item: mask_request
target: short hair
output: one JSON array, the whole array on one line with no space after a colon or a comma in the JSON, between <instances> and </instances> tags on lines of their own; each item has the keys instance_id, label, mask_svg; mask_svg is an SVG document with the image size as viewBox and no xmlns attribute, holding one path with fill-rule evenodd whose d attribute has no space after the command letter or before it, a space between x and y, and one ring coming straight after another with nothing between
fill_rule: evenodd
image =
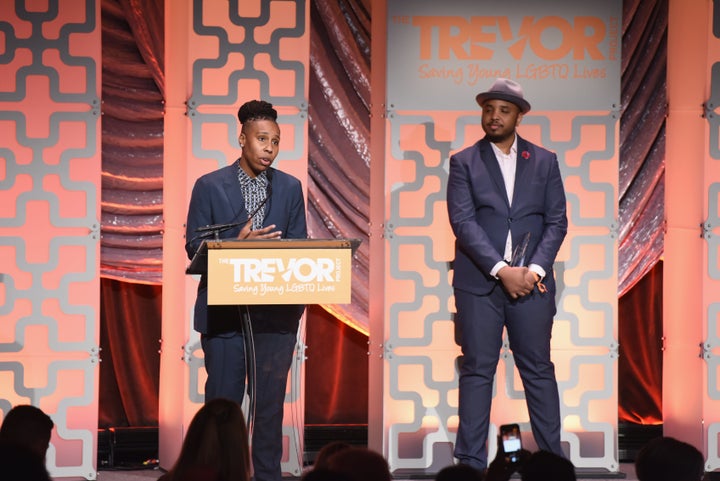
<instances>
[{"instance_id":1,"label":"short hair","mask_svg":"<svg viewBox=\"0 0 720 481\"><path fill-rule=\"evenodd\" d=\"M39 408L31 405L16 405L6 414L0 427L0 440L11 442L27 447L44 459L51 437L54 424L51 418Z\"/></svg>"},{"instance_id":2,"label":"short hair","mask_svg":"<svg viewBox=\"0 0 720 481\"><path fill-rule=\"evenodd\" d=\"M704 457L698 449L691 445L671 437L659 437L648 442L639 452L635 462L636 474L640 481L698 481L704 476Z\"/></svg>"},{"instance_id":3,"label":"short hair","mask_svg":"<svg viewBox=\"0 0 720 481\"><path fill-rule=\"evenodd\" d=\"M576 477L575 468L571 461L557 454L547 451L541 450L532 453L522 465L519 470L523 481L544 481L548 479L555 481L576 481Z\"/></svg>"},{"instance_id":4,"label":"short hair","mask_svg":"<svg viewBox=\"0 0 720 481\"><path fill-rule=\"evenodd\" d=\"M238 118L241 124L246 124L244 123L260 120L270 120L276 122L278 116L277 112L273 107L271 103L260 100L252 100L243 104L238 111Z\"/></svg>"}]
</instances>

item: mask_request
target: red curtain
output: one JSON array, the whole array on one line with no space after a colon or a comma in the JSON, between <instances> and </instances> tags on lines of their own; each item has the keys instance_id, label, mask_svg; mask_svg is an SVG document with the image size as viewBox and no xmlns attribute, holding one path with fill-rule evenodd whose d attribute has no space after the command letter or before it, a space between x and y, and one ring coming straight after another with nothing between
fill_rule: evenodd
<instances>
[{"instance_id":1,"label":"red curtain","mask_svg":"<svg viewBox=\"0 0 720 481\"><path fill-rule=\"evenodd\" d=\"M619 208L619 250L618 254L619 286L619 412L620 421L642 424L662 424L662 352L659 345L662 334L662 257L663 252L665 125L667 110L666 83L667 51L668 0L623 0L623 26L620 137Z\"/></svg>"},{"instance_id":2,"label":"red curtain","mask_svg":"<svg viewBox=\"0 0 720 481\"><path fill-rule=\"evenodd\" d=\"M620 420L638 424L662 424L662 339L663 335L662 322L662 287L663 263L659 261L619 302L619 317L622 321L619 325L619 367L618 371L619 385L618 391Z\"/></svg>"},{"instance_id":3,"label":"red curtain","mask_svg":"<svg viewBox=\"0 0 720 481\"><path fill-rule=\"evenodd\" d=\"M319 306L309 306L308 311L306 329L307 348L306 353L305 397L306 401L305 414L305 424L316 425L338 424L343 425L368 424L368 337L337 319Z\"/></svg>"},{"instance_id":4,"label":"red curtain","mask_svg":"<svg viewBox=\"0 0 720 481\"><path fill-rule=\"evenodd\" d=\"M100 358L99 405L99 427L158 426L159 354L161 332L162 214L163 130L163 94L164 2L140 0L103 0L101 6L102 30L102 197Z\"/></svg>"},{"instance_id":5,"label":"red curtain","mask_svg":"<svg viewBox=\"0 0 720 481\"><path fill-rule=\"evenodd\" d=\"M135 427L158 426L158 411L161 323L161 310L162 288L158 285L131 283L110 279L101 279L101 299L100 356L99 407L99 427Z\"/></svg>"}]
</instances>

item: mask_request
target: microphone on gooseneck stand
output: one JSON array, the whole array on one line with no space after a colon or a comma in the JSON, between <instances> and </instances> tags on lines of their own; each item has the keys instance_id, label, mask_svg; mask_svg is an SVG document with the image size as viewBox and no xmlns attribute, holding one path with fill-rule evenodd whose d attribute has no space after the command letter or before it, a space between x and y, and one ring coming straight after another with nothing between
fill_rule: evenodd
<instances>
[{"instance_id":1,"label":"microphone on gooseneck stand","mask_svg":"<svg viewBox=\"0 0 720 481\"><path fill-rule=\"evenodd\" d=\"M199 239L203 239L211 237L214 237L214 240L220 240L219 235L220 233L242 224L243 223L234 223L232 224L221 224L209 225L195 229L196 235L186 242L185 247L186 247L194 242Z\"/></svg>"},{"instance_id":2,"label":"microphone on gooseneck stand","mask_svg":"<svg viewBox=\"0 0 720 481\"><path fill-rule=\"evenodd\" d=\"M267 211L269 212L270 206L271 208L271 203L270 198L272 194L272 169L270 168L265 172L267 172L267 176L268 182L266 189L266 196L262 204L268 203L267 204Z\"/></svg>"},{"instance_id":3,"label":"microphone on gooseneck stand","mask_svg":"<svg viewBox=\"0 0 720 481\"><path fill-rule=\"evenodd\" d=\"M243 223L214 224L204 226L195 229L195 232L200 234L209 232L216 235L220 233L230 229L237 226L244 225L247 221Z\"/></svg>"}]
</instances>

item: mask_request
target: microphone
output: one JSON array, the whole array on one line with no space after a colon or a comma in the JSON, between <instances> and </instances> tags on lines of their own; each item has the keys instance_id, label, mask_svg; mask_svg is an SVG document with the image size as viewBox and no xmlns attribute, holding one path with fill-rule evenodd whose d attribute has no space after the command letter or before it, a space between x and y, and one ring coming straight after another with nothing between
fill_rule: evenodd
<instances>
[{"instance_id":1,"label":"microphone","mask_svg":"<svg viewBox=\"0 0 720 481\"><path fill-rule=\"evenodd\" d=\"M215 231L222 232L238 226L243 225L249 221L252 217L251 215L245 222L241 222L224 224L214 224L196 228L195 231L197 233L203 233Z\"/></svg>"}]
</instances>

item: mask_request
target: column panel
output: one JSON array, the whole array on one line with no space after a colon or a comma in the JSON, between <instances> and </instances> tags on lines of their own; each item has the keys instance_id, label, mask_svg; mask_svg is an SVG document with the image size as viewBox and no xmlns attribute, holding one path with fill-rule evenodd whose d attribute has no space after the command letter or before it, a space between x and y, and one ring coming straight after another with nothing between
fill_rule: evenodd
<instances>
[{"instance_id":1,"label":"column panel","mask_svg":"<svg viewBox=\"0 0 720 481\"><path fill-rule=\"evenodd\" d=\"M96 448L98 421L99 293L100 184L101 178L99 81L101 64L99 10L98 0L85 0L59 6L59 2L16 1L0 3L0 35L4 43L0 59L0 183L0 389L0 408L5 415L15 404L33 404L51 416L55 425L47 455L47 466L51 477L79 477L96 480Z\"/></svg>"},{"instance_id":2,"label":"column panel","mask_svg":"<svg viewBox=\"0 0 720 481\"><path fill-rule=\"evenodd\" d=\"M707 458L706 471L720 471L720 211L720 112L718 108L720 104L720 2L714 1L709 16L711 22L707 37L708 52L707 65L709 90L708 99L705 105L705 117L707 121L707 152L703 165L703 190L706 200L703 206L704 220L702 230L704 242L704 257L702 265L708 266L704 273L703 300L704 339L702 350L706 366L705 392L706 398L703 408L703 415Z\"/></svg>"}]
</instances>

